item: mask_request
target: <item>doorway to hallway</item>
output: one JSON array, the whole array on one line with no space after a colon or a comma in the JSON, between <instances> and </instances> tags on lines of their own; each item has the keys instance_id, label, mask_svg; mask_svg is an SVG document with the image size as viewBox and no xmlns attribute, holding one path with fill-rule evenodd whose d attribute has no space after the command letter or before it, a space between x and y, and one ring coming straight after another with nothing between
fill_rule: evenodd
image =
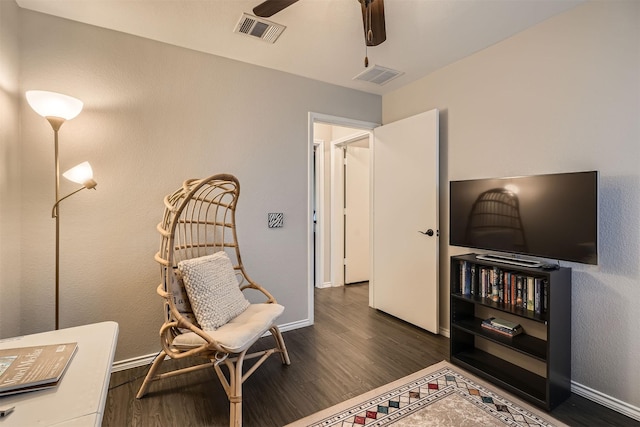
<instances>
[{"instance_id":1,"label":"doorway to hallway","mask_svg":"<svg viewBox=\"0 0 640 427\"><path fill-rule=\"evenodd\" d=\"M377 124L314 113L310 113L309 118L309 166L310 170L309 231L309 313L313 323L313 288L344 286L345 276L350 274L349 263L345 267L344 259L354 255L351 249L360 247L361 252L352 265L359 268L359 260L363 258L367 264L371 254L368 247L362 249L363 244L345 235L345 232L363 238L369 238L369 226L365 224L363 230L361 222L356 226L345 226L345 196L348 203L350 196L366 191L365 205L367 220L369 215L368 189L369 171L365 172L367 188L363 190L361 185L357 185L357 190L346 188L349 182L356 183L362 176L345 181L344 158L358 151L357 157L362 157L367 149L366 157L369 158L368 149L363 147L369 143L371 131ZM366 277L351 279L357 281L368 280L369 267L365 265ZM346 147L357 142L359 146L355 150ZM346 250L351 254L346 256Z\"/></svg>"}]
</instances>

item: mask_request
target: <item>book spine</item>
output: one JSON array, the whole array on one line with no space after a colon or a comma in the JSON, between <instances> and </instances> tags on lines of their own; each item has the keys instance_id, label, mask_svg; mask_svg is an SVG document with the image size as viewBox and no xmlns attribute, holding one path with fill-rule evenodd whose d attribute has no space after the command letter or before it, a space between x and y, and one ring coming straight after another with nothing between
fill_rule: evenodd
<instances>
[{"instance_id":1,"label":"book spine","mask_svg":"<svg viewBox=\"0 0 640 427\"><path fill-rule=\"evenodd\" d=\"M499 301L500 285L500 273L498 268L494 267L492 271L492 288L491 297L492 301L497 302Z\"/></svg>"},{"instance_id":2,"label":"book spine","mask_svg":"<svg viewBox=\"0 0 640 427\"><path fill-rule=\"evenodd\" d=\"M471 294L477 296L478 294L478 286L477 269L475 265L471 267L471 271L470 269L471 277L471 284L470 288Z\"/></svg>"},{"instance_id":3,"label":"book spine","mask_svg":"<svg viewBox=\"0 0 640 427\"><path fill-rule=\"evenodd\" d=\"M521 308L523 308L523 277L521 276L517 276L516 295L516 307Z\"/></svg>"},{"instance_id":4,"label":"book spine","mask_svg":"<svg viewBox=\"0 0 640 427\"><path fill-rule=\"evenodd\" d=\"M540 278L535 278L535 282L534 303L534 312L538 314L542 313L541 312L541 303L542 283L542 279Z\"/></svg>"},{"instance_id":5,"label":"book spine","mask_svg":"<svg viewBox=\"0 0 640 427\"><path fill-rule=\"evenodd\" d=\"M484 266L482 269L482 285L481 296L482 298L486 298L488 294L488 283L489 279L488 275L488 271Z\"/></svg>"},{"instance_id":6,"label":"book spine","mask_svg":"<svg viewBox=\"0 0 640 427\"><path fill-rule=\"evenodd\" d=\"M456 289L456 293L464 294L465 270L466 272L466 261L461 260L459 263L459 272L458 289Z\"/></svg>"},{"instance_id":7,"label":"book spine","mask_svg":"<svg viewBox=\"0 0 640 427\"><path fill-rule=\"evenodd\" d=\"M549 283L547 279L544 279L542 289L543 287L543 296L542 298L543 302L543 306L542 310L546 313L548 310L549 287Z\"/></svg>"},{"instance_id":8,"label":"book spine","mask_svg":"<svg viewBox=\"0 0 640 427\"><path fill-rule=\"evenodd\" d=\"M535 292L534 279L533 277L527 277L527 310L532 311L534 311L534 301L535 297L534 296Z\"/></svg>"},{"instance_id":9,"label":"book spine","mask_svg":"<svg viewBox=\"0 0 640 427\"><path fill-rule=\"evenodd\" d=\"M511 273L506 271L503 277L504 298L503 302L507 304L510 304L510 299L511 301L510 294L510 281Z\"/></svg>"},{"instance_id":10,"label":"book spine","mask_svg":"<svg viewBox=\"0 0 640 427\"><path fill-rule=\"evenodd\" d=\"M471 264L467 262L465 262L465 273L464 290L464 294L467 295L471 295Z\"/></svg>"}]
</instances>

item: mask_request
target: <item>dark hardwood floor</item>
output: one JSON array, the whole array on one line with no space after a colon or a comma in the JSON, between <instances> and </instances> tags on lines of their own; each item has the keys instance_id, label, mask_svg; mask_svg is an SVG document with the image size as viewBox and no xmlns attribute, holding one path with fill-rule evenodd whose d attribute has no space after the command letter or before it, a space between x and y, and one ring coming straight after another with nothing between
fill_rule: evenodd
<instances>
[{"instance_id":1,"label":"dark hardwood floor","mask_svg":"<svg viewBox=\"0 0 640 427\"><path fill-rule=\"evenodd\" d=\"M272 357L245 382L243 407L244 427L281 426L419 370L439 361L449 359L449 339L432 334L368 307L368 284L316 290L315 311L315 325L283 333L293 364L284 367L277 356ZM147 368L141 367L112 374L102 427L147 426L227 426L229 418L227 398L213 370L200 371L160 381L153 384L148 395L138 401L135 396ZM640 423L583 398L572 394L571 398L554 410L551 415L572 426L639 426ZM260 340L259 346L271 345L271 337ZM177 362L168 360L165 365Z\"/></svg>"}]
</instances>

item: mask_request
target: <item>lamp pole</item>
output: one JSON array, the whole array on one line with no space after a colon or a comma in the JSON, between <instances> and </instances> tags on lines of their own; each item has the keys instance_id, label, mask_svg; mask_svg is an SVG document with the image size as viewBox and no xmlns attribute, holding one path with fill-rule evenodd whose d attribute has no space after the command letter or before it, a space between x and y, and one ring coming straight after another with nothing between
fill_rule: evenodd
<instances>
[{"instance_id":1,"label":"lamp pole","mask_svg":"<svg viewBox=\"0 0 640 427\"><path fill-rule=\"evenodd\" d=\"M54 131L54 151L55 173L55 195L56 205L54 206L53 215L55 219L55 329L59 330L59 264L60 260L59 253L59 245L60 225L58 199L59 201L59 186L60 182L59 159L59 155L58 132L65 120L57 117L48 116L46 119L51 125Z\"/></svg>"}]
</instances>

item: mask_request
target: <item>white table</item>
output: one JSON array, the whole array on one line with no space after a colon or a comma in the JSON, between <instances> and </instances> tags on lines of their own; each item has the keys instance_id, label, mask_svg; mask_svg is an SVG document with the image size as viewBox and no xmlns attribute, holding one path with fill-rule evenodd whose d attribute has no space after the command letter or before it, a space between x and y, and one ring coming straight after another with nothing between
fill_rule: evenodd
<instances>
[{"instance_id":1,"label":"white table","mask_svg":"<svg viewBox=\"0 0 640 427\"><path fill-rule=\"evenodd\" d=\"M0 427L27 426L101 426L108 389L118 333L118 323L105 322L47 332L0 340L0 349L71 342L78 342L78 348L57 388L0 397L0 407L15 406L14 411L5 417L0 417Z\"/></svg>"}]
</instances>

